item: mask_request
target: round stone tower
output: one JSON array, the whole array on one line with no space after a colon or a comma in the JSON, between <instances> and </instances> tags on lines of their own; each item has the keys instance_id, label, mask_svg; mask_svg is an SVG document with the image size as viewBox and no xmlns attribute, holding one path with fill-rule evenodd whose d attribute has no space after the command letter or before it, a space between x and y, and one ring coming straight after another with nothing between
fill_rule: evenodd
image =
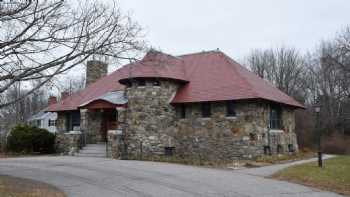
<instances>
[{"instance_id":1,"label":"round stone tower","mask_svg":"<svg viewBox=\"0 0 350 197\"><path fill-rule=\"evenodd\" d=\"M130 154L135 156L141 154L146 155L163 154L166 147L172 147L172 138L169 129L174 123L176 116L175 109L170 103L176 92L179 86L178 82L166 80L148 80L140 79L132 82L131 86L126 89L126 94L128 99L127 118L127 122L128 128L126 132L127 136L128 149Z\"/></svg>"},{"instance_id":2,"label":"round stone tower","mask_svg":"<svg viewBox=\"0 0 350 197\"><path fill-rule=\"evenodd\" d=\"M182 61L174 57L159 52L151 51L140 62L130 65L126 68L125 77L118 81L126 86L125 92L128 99L128 103L126 113L127 128L125 130L125 140L128 147L128 152L130 157L151 156L164 154L166 148L172 147L173 141L171 134L171 128L174 124L176 116L175 108L170 104L175 95L179 87L183 86L187 81L183 72Z\"/></svg>"}]
</instances>

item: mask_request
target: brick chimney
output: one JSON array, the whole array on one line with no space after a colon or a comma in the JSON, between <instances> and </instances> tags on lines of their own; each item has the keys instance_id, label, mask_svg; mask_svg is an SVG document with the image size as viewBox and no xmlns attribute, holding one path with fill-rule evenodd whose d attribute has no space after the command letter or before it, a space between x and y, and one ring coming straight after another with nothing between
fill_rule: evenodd
<instances>
[{"instance_id":1,"label":"brick chimney","mask_svg":"<svg viewBox=\"0 0 350 197\"><path fill-rule=\"evenodd\" d=\"M85 87L97 81L98 79L107 75L108 68L108 64L105 63L101 61L96 60L92 60L87 62L86 75L86 80Z\"/></svg>"},{"instance_id":2,"label":"brick chimney","mask_svg":"<svg viewBox=\"0 0 350 197\"><path fill-rule=\"evenodd\" d=\"M57 97L53 96L50 96L48 100L48 105L56 104L57 102Z\"/></svg>"},{"instance_id":3,"label":"brick chimney","mask_svg":"<svg viewBox=\"0 0 350 197\"><path fill-rule=\"evenodd\" d=\"M63 91L65 92L61 92L61 100L62 100L66 99L69 95L69 92Z\"/></svg>"}]
</instances>

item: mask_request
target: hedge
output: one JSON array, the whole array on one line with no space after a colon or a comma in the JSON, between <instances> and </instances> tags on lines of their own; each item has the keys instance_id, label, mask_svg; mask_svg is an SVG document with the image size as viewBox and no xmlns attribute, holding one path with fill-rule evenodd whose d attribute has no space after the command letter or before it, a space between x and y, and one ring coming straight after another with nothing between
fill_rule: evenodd
<instances>
[{"instance_id":1,"label":"hedge","mask_svg":"<svg viewBox=\"0 0 350 197\"><path fill-rule=\"evenodd\" d=\"M18 125L13 128L7 138L6 149L10 152L30 154L31 153L49 154L55 152L55 145L54 147L55 139L55 135L44 129L39 128L26 125Z\"/></svg>"}]
</instances>

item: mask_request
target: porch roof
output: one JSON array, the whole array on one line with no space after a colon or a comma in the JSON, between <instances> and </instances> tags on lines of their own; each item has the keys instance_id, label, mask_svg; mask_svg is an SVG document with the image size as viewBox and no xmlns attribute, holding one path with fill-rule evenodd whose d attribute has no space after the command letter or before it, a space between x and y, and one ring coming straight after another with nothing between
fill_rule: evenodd
<instances>
[{"instance_id":1,"label":"porch roof","mask_svg":"<svg viewBox=\"0 0 350 197\"><path fill-rule=\"evenodd\" d=\"M114 105L118 106L127 104L128 101L126 97L125 96L124 91L116 91L112 92L109 92L101 96L88 101L79 106L78 108L83 108L91 103L95 102L96 101L105 101Z\"/></svg>"}]
</instances>

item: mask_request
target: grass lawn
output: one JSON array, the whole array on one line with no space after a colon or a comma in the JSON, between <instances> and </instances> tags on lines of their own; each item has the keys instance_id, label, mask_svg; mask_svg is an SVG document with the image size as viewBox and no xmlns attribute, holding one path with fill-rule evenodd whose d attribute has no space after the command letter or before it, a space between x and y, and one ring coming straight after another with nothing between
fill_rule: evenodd
<instances>
[{"instance_id":1,"label":"grass lawn","mask_svg":"<svg viewBox=\"0 0 350 197\"><path fill-rule=\"evenodd\" d=\"M336 192L345 195L350 196L350 156L340 156L335 158L329 159L324 161L324 168L320 169L315 162L290 167L281 171L271 177L281 180L284 180L318 188L323 190L327 190Z\"/></svg>"},{"instance_id":2,"label":"grass lawn","mask_svg":"<svg viewBox=\"0 0 350 197\"><path fill-rule=\"evenodd\" d=\"M54 187L44 183L30 180L26 179L21 179L8 176L0 176L0 197L66 197L66 195L65 194Z\"/></svg>"}]
</instances>

